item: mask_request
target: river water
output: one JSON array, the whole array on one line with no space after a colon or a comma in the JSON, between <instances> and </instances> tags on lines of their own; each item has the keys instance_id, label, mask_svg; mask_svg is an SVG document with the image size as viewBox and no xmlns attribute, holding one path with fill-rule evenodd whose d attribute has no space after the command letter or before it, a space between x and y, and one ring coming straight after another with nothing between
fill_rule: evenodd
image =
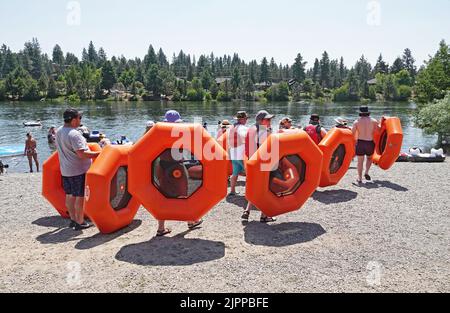
<instances>
[{"instance_id":1,"label":"river water","mask_svg":"<svg viewBox=\"0 0 450 313\"><path fill-rule=\"evenodd\" d=\"M98 130L106 134L111 140L119 140L121 135L126 135L130 140L135 141L142 135L145 129L145 125L147 120L161 121L166 111L173 108L180 112L184 121L189 122L208 123L208 130L211 134L216 135L218 121L224 119L232 120L234 114L240 110L245 110L252 116L251 123L258 110L265 109L276 115L273 125L276 130L280 120L285 116L293 118L295 125L306 125L312 112L320 114L322 122L326 127L331 127L336 117L346 118L350 121L354 121L358 116L359 103L328 103L328 104L272 102L266 104L242 102L222 103L183 102L179 103L149 102L97 102L76 104L75 107L83 112L83 123L91 130ZM52 102L0 102L0 146L17 145L24 145L26 133L31 131L38 142L38 149L40 164L51 155L51 149L47 142L47 132L50 127L62 125L62 114L69 104ZM417 107L412 103L386 102L369 104L373 117L379 119L382 115L389 116L396 116L400 118L403 126L404 134L403 150L407 151L409 147L417 146L430 150L436 143L438 137L426 135L419 129L414 126L414 113ZM28 168L26 157L17 157L2 160L10 166L9 172L26 172ZM23 122L38 120L39 118L44 126L36 128L23 127Z\"/></svg>"}]
</instances>

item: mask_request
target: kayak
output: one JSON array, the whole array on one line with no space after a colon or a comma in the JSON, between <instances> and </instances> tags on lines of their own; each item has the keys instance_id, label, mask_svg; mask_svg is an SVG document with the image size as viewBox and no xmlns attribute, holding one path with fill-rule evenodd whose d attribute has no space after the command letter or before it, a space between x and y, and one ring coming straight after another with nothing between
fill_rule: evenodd
<instances>
[{"instance_id":1,"label":"kayak","mask_svg":"<svg viewBox=\"0 0 450 313\"><path fill-rule=\"evenodd\" d=\"M24 146L20 145L14 145L10 146L0 146L0 157L11 157L23 155L24 151Z\"/></svg>"}]
</instances>

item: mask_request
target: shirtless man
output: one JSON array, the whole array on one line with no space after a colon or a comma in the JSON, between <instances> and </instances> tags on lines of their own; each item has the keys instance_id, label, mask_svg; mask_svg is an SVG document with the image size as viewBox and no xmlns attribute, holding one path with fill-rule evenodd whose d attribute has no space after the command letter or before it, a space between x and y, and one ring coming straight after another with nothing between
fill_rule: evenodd
<instances>
[{"instance_id":1,"label":"shirtless man","mask_svg":"<svg viewBox=\"0 0 450 313\"><path fill-rule=\"evenodd\" d=\"M361 106L360 109L360 117L353 125L352 131L357 139L356 152L358 159L358 176L357 183L360 184L362 183L362 175L363 171L364 159L366 156L366 167L365 176L364 176L367 181L371 180L369 173L369 171L372 165L372 157L375 151L375 147L374 136L375 132L379 131L380 127L378 121L370 117L370 112L368 106Z\"/></svg>"}]
</instances>

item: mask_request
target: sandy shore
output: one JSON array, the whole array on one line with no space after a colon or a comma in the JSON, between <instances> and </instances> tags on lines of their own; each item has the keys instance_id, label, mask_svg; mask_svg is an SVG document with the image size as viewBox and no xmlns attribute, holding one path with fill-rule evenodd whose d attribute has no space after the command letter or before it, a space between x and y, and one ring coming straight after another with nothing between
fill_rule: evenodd
<instances>
[{"instance_id":1,"label":"sandy shore","mask_svg":"<svg viewBox=\"0 0 450 313\"><path fill-rule=\"evenodd\" d=\"M264 225L258 222L259 214L253 211L250 223L242 225L239 217L246 200L240 197L224 200L208 214L202 228L188 233L184 223L168 223L174 232L167 238L154 238L157 223L143 207L131 226L113 235L100 235L94 228L81 233L66 228L67 224L40 195L41 174L10 174L0 177L0 248L0 292L215 292L450 292L450 168L448 162L444 164L398 164L387 173L375 168L373 172L374 182L361 187L351 185L357 172L352 168L339 186L318 190L300 211L281 217L274 225Z\"/></svg>"}]
</instances>

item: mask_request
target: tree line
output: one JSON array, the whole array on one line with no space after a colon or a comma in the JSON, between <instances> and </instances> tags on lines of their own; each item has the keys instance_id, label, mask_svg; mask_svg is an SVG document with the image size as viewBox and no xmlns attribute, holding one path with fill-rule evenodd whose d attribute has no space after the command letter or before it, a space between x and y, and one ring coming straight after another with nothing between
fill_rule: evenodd
<instances>
[{"instance_id":1,"label":"tree line","mask_svg":"<svg viewBox=\"0 0 450 313\"><path fill-rule=\"evenodd\" d=\"M134 100L159 100L161 97L175 101L201 101L206 100L231 101L235 99L254 101L263 100L286 101L291 99L295 101L324 98L339 101L349 101L365 99L380 100L408 100L421 88L416 86L417 77L425 68L417 69L411 50L407 49L390 65L380 55L374 67L363 55L350 69L345 65L343 58L332 59L326 51L309 68L299 52L292 65L277 63L273 58L269 59L265 57L260 61L254 60L246 62L240 58L238 54L219 56L213 54L196 57L181 51L169 60L162 49L156 50L151 44L143 59L139 58L130 59L114 56L109 58L103 48L96 49L92 41L82 52L80 61L74 53L64 53L59 45L55 45L51 56L43 53L37 39L33 38L18 52L13 52L4 44L0 49L0 99L25 100L53 99L63 97L71 101L86 100L99 100L108 98Z\"/></svg>"}]
</instances>

